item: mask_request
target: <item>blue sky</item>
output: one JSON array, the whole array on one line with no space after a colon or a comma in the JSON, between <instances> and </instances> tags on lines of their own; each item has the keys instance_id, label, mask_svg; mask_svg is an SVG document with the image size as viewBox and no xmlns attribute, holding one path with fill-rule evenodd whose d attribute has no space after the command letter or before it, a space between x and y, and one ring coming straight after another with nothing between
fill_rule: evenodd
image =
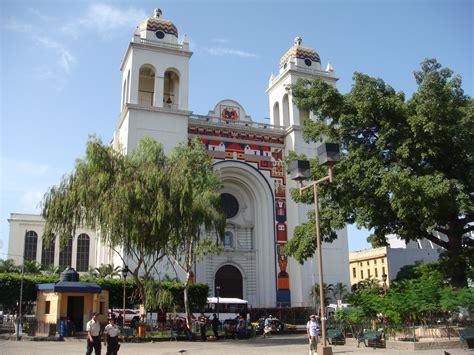
<instances>
[{"instance_id":1,"label":"blue sky","mask_svg":"<svg viewBox=\"0 0 474 355\"><path fill-rule=\"evenodd\" d=\"M295 36L302 36L304 46L314 48L321 55L323 69L330 60L339 78L338 87L341 92L349 92L352 82L352 74L357 71L382 78L398 91L404 91L408 97L417 89L412 75L423 59L433 57L462 76L464 91L473 96L473 2L458 0L381 0L283 1L279 0L227 1L147 1L103 1L3 0L0 4L0 65L1 159L0 186L0 258L4 258L8 247L8 218L10 213L38 213L40 201L47 188L59 182L61 176L72 171L75 159L82 156L88 135L96 134L109 143L119 114L120 100L120 63L134 29L143 18L151 16L155 7L161 7L164 17L174 22L181 36L187 34L194 54L190 66L190 110L205 115L221 99L230 98L239 101L256 122L269 117L266 89L271 72L277 73L280 58L292 44ZM366 248L367 231L350 227L349 232L349 250Z\"/></svg>"}]
</instances>

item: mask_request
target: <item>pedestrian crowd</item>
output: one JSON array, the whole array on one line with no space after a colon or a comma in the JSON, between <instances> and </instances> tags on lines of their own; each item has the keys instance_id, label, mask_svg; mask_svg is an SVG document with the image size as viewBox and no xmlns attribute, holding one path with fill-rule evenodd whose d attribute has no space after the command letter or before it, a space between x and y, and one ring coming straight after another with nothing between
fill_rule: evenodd
<instances>
[{"instance_id":1,"label":"pedestrian crowd","mask_svg":"<svg viewBox=\"0 0 474 355\"><path fill-rule=\"evenodd\" d=\"M198 320L201 341L214 340L219 340L219 328L223 325L225 330L226 336L230 334L233 338L242 339L251 337L256 335L255 330L248 322L244 315L239 315L235 320L225 320L224 325L214 313L211 320L202 312ZM101 327L97 317L97 313L93 313L86 326L87 335L86 350L86 355L90 355L94 352L95 355L101 355ZM103 332L103 341L106 348L106 355L117 355L120 348L119 338L120 334L120 328L115 324L115 319L111 316ZM306 325L306 329L309 345L309 355L315 355L317 350L317 346L321 330L321 325L319 317L313 314L309 316L309 319ZM187 326L185 321L179 320L172 318L170 320L172 325L171 332L177 333L181 332L186 335L189 340L195 340L195 335ZM270 338L275 324L273 316L270 315L263 320L263 328L262 332L263 338ZM211 327L213 335L207 337L207 326Z\"/></svg>"}]
</instances>

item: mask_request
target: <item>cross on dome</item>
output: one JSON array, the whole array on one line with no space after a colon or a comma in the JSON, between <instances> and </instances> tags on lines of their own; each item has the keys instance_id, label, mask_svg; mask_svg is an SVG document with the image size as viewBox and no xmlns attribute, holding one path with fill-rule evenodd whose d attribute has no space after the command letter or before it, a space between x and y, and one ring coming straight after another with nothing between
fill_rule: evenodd
<instances>
[{"instance_id":1,"label":"cross on dome","mask_svg":"<svg viewBox=\"0 0 474 355\"><path fill-rule=\"evenodd\" d=\"M160 8L156 8L154 11L154 18L159 18L162 14L162 10Z\"/></svg>"}]
</instances>

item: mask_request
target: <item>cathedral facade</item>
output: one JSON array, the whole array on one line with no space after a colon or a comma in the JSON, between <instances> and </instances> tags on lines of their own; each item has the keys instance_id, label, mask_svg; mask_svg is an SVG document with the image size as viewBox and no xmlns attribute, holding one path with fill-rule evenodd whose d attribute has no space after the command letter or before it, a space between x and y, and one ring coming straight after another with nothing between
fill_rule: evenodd
<instances>
[{"instance_id":1,"label":"cathedral facade","mask_svg":"<svg viewBox=\"0 0 474 355\"><path fill-rule=\"evenodd\" d=\"M323 71L318 53L310 48L303 47L301 38L297 37L293 45L279 60L279 74L270 76L268 88L270 124L254 122L240 103L230 99L224 99L214 105L206 115L198 115L189 110L189 65L192 55L186 37L178 42L178 28L170 21L162 18L161 11L157 9L152 17L145 19L136 29L125 53L121 66L122 78L121 111L117 123L112 144L126 154L132 152L142 137L152 137L161 143L167 154L178 144L197 137L205 147L223 181L221 197L227 220L223 245L224 253L213 255L196 264L195 273L196 282L207 282L214 296L216 286L220 286L220 297L238 297L248 300L253 307L298 306L311 306L310 288L319 279L316 259L309 260L303 265L283 255L282 250L296 226L306 221L308 210L313 207L295 203L289 195L289 189L297 186L286 173L285 156L291 151L311 157L316 155L316 144L304 142L301 129L303 122L311 119L311 113L297 109L287 88L300 78L311 79L318 77L335 86L337 79L330 63ZM82 231L71 240L69 253L53 244L49 259L55 265L64 265L66 253L72 266L82 272L85 264L96 266L105 263L121 265L120 259L106 246L101 244L92 231ZM42 244L42 220L39 216L13 214L10 220L10 239L9 252L12 256L22 254L31 260L44 261L47 247ZM338 239L332 243L323 245L325 283L349 283L349 271L347 230L338 230ZM171 273L173 268L163 263L162 273Z\"/></svg>"}]
</instances>

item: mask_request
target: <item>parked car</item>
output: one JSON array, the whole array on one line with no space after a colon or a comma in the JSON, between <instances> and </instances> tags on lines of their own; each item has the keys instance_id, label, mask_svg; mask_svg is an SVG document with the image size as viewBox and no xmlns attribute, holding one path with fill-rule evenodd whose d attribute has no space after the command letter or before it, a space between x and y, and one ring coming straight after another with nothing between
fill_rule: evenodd
<instances>
[{"instance_id":1,"label":"parked car","mask_svg":"<svg viewBox=\"0 0 474 355\"><path fill-rule=\"evenodd\" d=\"M125 309L125 324L128 325L133 322L137 322L141 319L140 318L139 310ZM123 309L112 309L114 310L109 310L109 315L113 317L118 321L118 325L121 325L121 321L123 317Z\"/></svg>"},{"instance_id":2,"label":"parked car","mask_svg":"<svg viewBox=\"0 0 474 355\"><path fill-rule=\"evenodd\" d=\"M275 332L280 333L286 331L291 331L296 329L296 326L292 324L282 322L277 318L272 318L272 332ZM266 318L260 318L256 321L251 323L254 328L257 335L259 335L263 334L265 319Z\"/></svg>"}]
</instances>

